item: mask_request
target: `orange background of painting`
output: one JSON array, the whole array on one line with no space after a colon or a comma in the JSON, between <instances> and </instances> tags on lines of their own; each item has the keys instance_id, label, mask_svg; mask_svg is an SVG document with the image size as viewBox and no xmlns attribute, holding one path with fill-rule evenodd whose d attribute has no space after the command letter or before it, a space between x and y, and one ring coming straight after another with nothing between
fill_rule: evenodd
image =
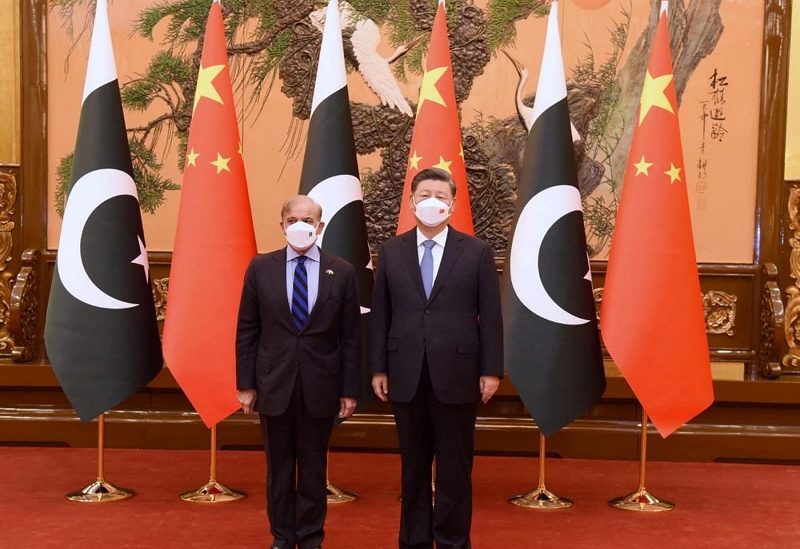
<instances>
[{"instance_id":1,"label":"orange background of painting","mask_svg":"<svg viewBox=\"0 0 800 549\"><path fill-rule=\"evenodd\" d=\"M20 76L20 35L19 6L16 2L10 9L0 10L0 57L4 62L0 64L0 120L4 121L0 127L0 164L18 164L20 160L20 149L21 145L20 132L20 88L18 84Z\"/></svg>"},{"instance_id":2,"label":"orange background of painting","mask_svg":"<svg viewBox=\"0 0 800 549\"><path fill-rule=\"evenodd\" d=\"M723 1L720 10L725 29L714 53L700 63L684 94L680 111L683 141L698 260L705 262L752 262L753 243L760 66L763 7L759 0ZM277 224L279 204L297 190L307 124L302 125L303 142L291 152L286 146L291 120L291 102L274 86L260 115L241 121L244 156L259 250L266 251L284 243ZM69 71L64 70L70 42L55 11L48 15L48 71L49 93L48 147L49 188L48 247L57 248L60 220L54 209L55 171L59 160L72 150L78 122L89 36L88 31L79 39L69 58ZM567 75L578 59L585 57L588 39L598 60L604 59L608 49L607 38L612 19L620 20L620 6L630 6L628 1L562 0L561 31ZM518 77L511 63L503 55L496 55L478 78L462 108L464 126L476 120L478 116L504 118L515 114L514 91ZM120 82L124 82L145 71L151 58L159 49L158 38L165 25L158 25L154 42L131 36L131 27L143 6L156 1L124 2L119 0L110 2L110 19ZM707 141L708 175L704 192L697 192L692 165L697 161L701 135L700 102L708 97L708 77L715 68L731 83L726 91L727 135L721 144ZM524 94L534 93L547 20L532 18L516 24L517 39L507 50L530 69L531 75ZM172 250L179 199L179 192L168 192L164 203L154 215L144 214L145 233L150 251ZM376 104L377 100L356 71L348 76L351 100ZM627 48L631 48L647 23L647 3L636 1ZM163 159L165 174L180 182L174 147ZM128 127L142 123L161 112L155 108L149 113L125 113ZM420 78L412 74L401 87L407 97L416 100ZM360 169L377 169L381 161L377 153L359 159ZM84 8L76 8L73 23L80 29L86 15ZM378 52L387 57L393 50L387 39L381 42ZM475 3L485 8L487 0L479 0Z\"/></svg>"},{"instance_id":3,"label":"orange background of painting","mask_svg":"<svg viewBox=\"0 0 800 549\"><path fill-rule=\"evenodd\" d=\"M786 168L785 179L790 180L800 180L800 40L790 41L790 58L789 97L788 101L787 118ZM800 7L796 7L792 13L792 28L800 30Z\"/></svg>"}]
</instances>

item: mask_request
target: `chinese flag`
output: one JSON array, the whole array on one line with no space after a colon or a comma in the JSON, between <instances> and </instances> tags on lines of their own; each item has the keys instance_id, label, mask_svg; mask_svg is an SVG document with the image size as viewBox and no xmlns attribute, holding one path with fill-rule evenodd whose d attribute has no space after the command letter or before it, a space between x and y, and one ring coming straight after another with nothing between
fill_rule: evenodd
<instances>
[{"instance_id":1,"label":"chinese flag","mask_svg":"<svg viewBox=\"0 0 800 549\"><path fill-rule=\"evenodd\" d=\"M253 225L227 58L221 9L217 1L210 8L194 100L193 115L190 127L176 236L171 267L167 311L164 328L163 347L167 365L206 425L211 428L238 408L235 374L235 333L244 272L256 249Z\"/></svg>"},{"instance_id":2,"label":"chinese flag","mask_svg":"<svg viewBox=\"0 0 800 549\"><path fill-rule=\"evenodd\" d=\"M646 73L628 161L605 283L601 315L601 330L606 347L661 435L665 437L713 403L713 392L701 294L694 247L681 143L666 12L662 11L657 26Z\"/></svg>"},{"instance_id":3,"label":"chinese flag","mask_svg":"<svg viewBox=\"0 0 800 549\"><path fill-rule=\"evenodd\" d=\"M473 221L468 189L466 170L461 141L461 136L453 78L444 1L440 0L435 17L419 96L407 170L402 196L397 230L398 234L412 229L416 223L409 201L411 180L421 170L432 167L444 169L451 174L457 185L456 204L450 223L455 229L470 234L474 233Z\"/></svg>"}]
</instances>

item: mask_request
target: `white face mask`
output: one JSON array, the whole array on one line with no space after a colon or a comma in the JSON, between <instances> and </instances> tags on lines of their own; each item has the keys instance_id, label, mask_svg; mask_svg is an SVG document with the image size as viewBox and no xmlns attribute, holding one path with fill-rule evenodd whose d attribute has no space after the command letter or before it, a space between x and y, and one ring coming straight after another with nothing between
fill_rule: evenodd
<instances>
[{"instance_id":1,"label":"white face mask","mask_svg":"<svg viewBox=\"0 0 800 549\"><path fill-rule=\"evenodd\" d=\"M290 225L285 228L285 234L287 242L293 247L291 248L302 250L310 247L317 241L317 228L307 223L299 221Z\"/></svg>"},{"instance_id":2,"label":"white face mask","mask_svg":"<svg viewBox=\"0 0 800 549\"><path fill-rule=\"evenodd\" d=\"M434 227L439 225L446 221L451 216L451 206L436 198L431 197L415 204L415 215L420 222L429 227Z\"/></svg>"}]
</instances>

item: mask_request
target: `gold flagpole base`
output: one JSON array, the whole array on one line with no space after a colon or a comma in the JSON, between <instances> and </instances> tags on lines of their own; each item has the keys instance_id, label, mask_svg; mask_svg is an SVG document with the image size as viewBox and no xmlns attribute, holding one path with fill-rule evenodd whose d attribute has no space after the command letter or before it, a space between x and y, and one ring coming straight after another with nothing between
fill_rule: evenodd
<instances>
[{"instance_id":1,"label":"gold flagpole base","mask_svg":"<svg viewBox=\"0 0 800 549\"><path fill-rule=\"evenodd\" d=\"M333 504L349 503L358 499L358 495L354 493L341 489L328 482L326 485L326 497L328 503Z\"/></svg>"},{"instance_id":2,"label":"gold flagpole base","mask_svg":"<svg viewBox=\"0 0 800 549\"><path fill-rule=\"evenodd\" d=\"M244 498L246 494L229 488L218 482L210 479L209 482L195 490L184 493L179 496L181 500L194 503L205 503L210 504L236 501Z\"/></svg>"},{"instance_id":3,"label":"gold flagpole base","mask_svg":"<svg viewBox=\"0 0 800 549\"><path fill-rule=\"evenodd\" d=\"M547 510L567 508L573 505L572 501L568 499L560 497L543 487L541 487L520 495L510 497L508 501L513 505L526 508L535 509L545 509Z\"/></svg>"},{"instance_id":4,"label":"gold flagpole base","mask_svg":"<svg viewBox=\"0 0 800 549\"><path fill-rule=\"evenodd\" d=\"M658 499L646 490L642 489L622 498L618 498L608 501L609 505L615 508L620 509L641 512L658 512L669 511L674 508L674 504L670 502Z\"/></svg>"},{"instance_id":5,"label":"gold flagpole base","mask_svg":"<svg viewBox=\"0 0 800 549\"><path fill-rule=\"evenodd\" d=\"M134 495L133 491L127 489L119 488L103 480L97 480L81 490L70 492L65 495L66 499L77 502L86 503L101 503L119 501L130 498Z\"/></svg>"}]
</instances>

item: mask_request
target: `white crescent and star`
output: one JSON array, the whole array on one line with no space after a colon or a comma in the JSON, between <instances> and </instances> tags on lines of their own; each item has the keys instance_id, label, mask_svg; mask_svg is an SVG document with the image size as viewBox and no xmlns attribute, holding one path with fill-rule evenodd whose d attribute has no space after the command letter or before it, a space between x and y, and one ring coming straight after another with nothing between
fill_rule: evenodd
<instances>
[{"instance_id":1,"label":"white crescent and star","mask_svg":"<svg viewBox=\"0 0 800 549\"><path fill-rule=\"evenodd\" d=\"M591 321L571 314L554 301L545 288L539 270L539 256L544 238L548 231L559 219L574 211L582 211L581 199L578 189L570 185L557 185L546 189L536 194L525 206L520 214L513 237L509 261L512 286L517 296L524 306L537 315L551 322L568 325L582 325ZM591 273L587 272L585 279L591 280Z\"/></svg>"},{"instance_id":2,"label":"white crescent and star","mask_svg":"<svg viewBox=\"0 0 800 549\"><path fill-rule=\"evenodd\" d=\"M89 217L102 203L119 196L130 196L138 200L135 184L130 175L122 171L114 169L100 169L87 173L76 182L69 193L68 204L64 214L57 257L58 275L64 287L74 298L91 306L108 309L128 309L140 305L120 300L106 293L94 284L85 269L81 252L81 241L84 229ZM149 266L143 240L137 235L140 254L130 262L143 266L145 278L149 283Z\"/></svg>"},{"instance_id":3,"label":"white crescent and star","mask_svg":"<svg viewBox=\"0 0 800 549\"><path fill-rule=\"evenodd\" d=\"M329 221L343 208L354 201L363 201L363 194L359 178L351 175L341 174L327 178L315 185L307 195L319 204L323 205L323 213L321 221L326 224L318 238L317 243L321 248ZM368 313L371 309L361 306L361 314ZM373 270L371 258L365 268Z\"/></svg>"}]
</instances>

